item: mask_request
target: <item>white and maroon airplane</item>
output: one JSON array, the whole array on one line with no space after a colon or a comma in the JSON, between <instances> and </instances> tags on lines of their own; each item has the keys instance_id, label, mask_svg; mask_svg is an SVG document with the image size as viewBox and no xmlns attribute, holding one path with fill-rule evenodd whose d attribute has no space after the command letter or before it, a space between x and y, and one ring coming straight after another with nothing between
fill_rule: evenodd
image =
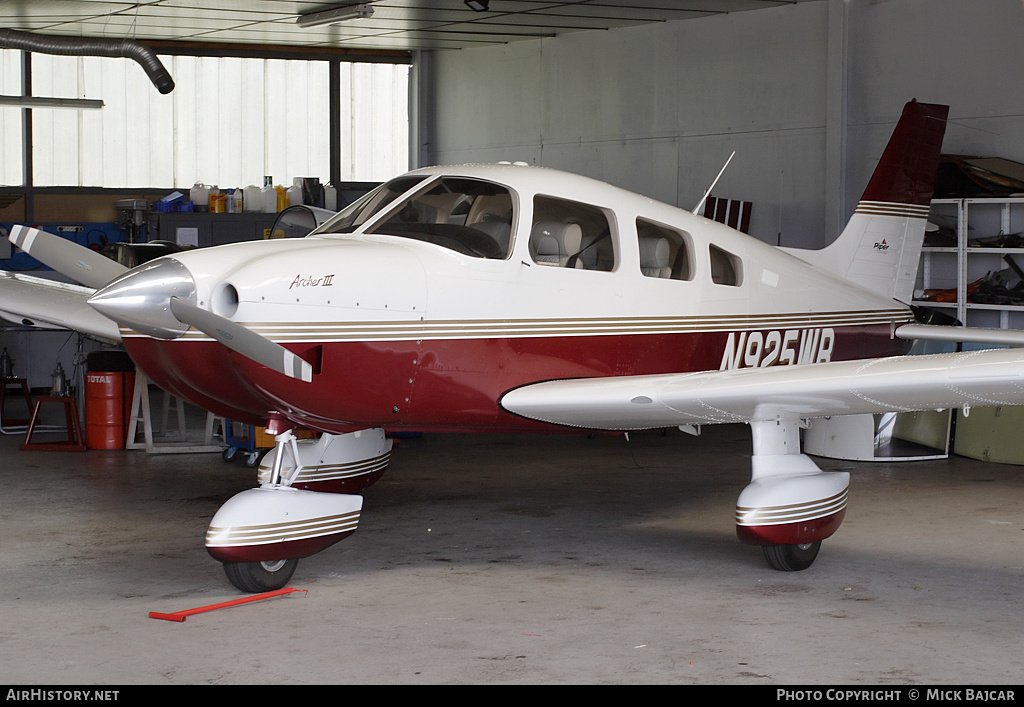
<instances>
[{"instance_id":1,"label":"white and maroon airplane","mask_svg":"<svg viewBox=\"0 0 1024 707\"><path fill-rule=\"evenodd\" d=\"M232 419L267 427L278 439L260 472L260 485L231 498L212 519L205 545L240 590L263 591L284 586L298 562L355 531L364 491L384 472L392 446L384 431L478 431L627 430L744 422L753 430L752 480L737 499L736 526L741 541L762 546L770 565L781 570L804 570L840 524L847 504L848 473L823 473L800 449L799 428L810 417L1024 402L1024 353L1009 349L905 358L912 338L1013 341L1013 334L919 325L909 306L948 109L912 101L906 108L853 217L837 241L819 252L777 249L698 215L595 181L553 170L510 164L419 169L385 183L302 239L239 243L166 256L120 275L95 274L90 305L120 325L120 338L138 366L161 388ZM28 251L63 248L37 231L19 227L11 238ZM299 427L321 431L320 439L298 442L290 431Z\"/></svg>"}]
</instances>

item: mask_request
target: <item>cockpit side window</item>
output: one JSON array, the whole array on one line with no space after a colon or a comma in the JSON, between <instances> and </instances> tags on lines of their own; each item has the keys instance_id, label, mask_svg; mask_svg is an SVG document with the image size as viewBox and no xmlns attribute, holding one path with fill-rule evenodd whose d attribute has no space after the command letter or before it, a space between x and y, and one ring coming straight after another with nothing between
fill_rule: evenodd
<instances>
[{"instance_id":1,"label":"cockpit side window","mask_svg":"<svg viewBox=\"0 0 1024 707\"><path fill-rule=\"evenodd\" d=\"M603 210L597 207L572 201L537 195L534 201L534 217L529 247L531 256L535 263L577 269L612 271L616 265L616 247L609 218Z\"/></svg>"},{"instance_id":2,"label":"cockpit side window","mask_svg":"<svg viewBox=\"0 0 1024 707\"><path fill-rule=\"evenodd\" d=\"M682 280L692 280L694 275L693 266L693 246L689 234L642 219L636 219L641 272L647 277Z\"/></svg>"},{"instance_id":3,"label":"cockpit side window","mask_svg":"<svg viewBox=\"0 0 1024 707\"><path fill-rule=\"evenodd\" d=\"M709 245L712 280L715 284L733 286L738 286L742 284L742 263L738 257L714 245Z\"/></svg>"},{"instance_id":4,"label":"cockpit side window","mask_svg":"<svg viewBox=\"0 0 1024 707\"><path fill-rule=\"evenodd\" d=\"M413 195L397 208L390 217L368 229L367 233L391 235L429 242L470 256L493 259L506 259L511 249L511 238L514 210L514 200L508 189L498 184L470 178L446 177L428 186L425 190Z\"/></svg>"}]
</instances>

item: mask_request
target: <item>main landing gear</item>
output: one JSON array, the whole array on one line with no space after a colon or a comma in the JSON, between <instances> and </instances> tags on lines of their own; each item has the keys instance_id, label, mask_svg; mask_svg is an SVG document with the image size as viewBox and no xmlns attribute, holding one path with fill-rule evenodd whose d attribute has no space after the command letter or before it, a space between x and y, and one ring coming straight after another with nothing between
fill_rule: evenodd
<instances>
[{"instance_id":1,"label":"main landing gear","mask_svg":"<svg viewBox=\"0 0 1024 707\"><path fill-rule=\"evenodd\" d=\"M223 563L226 576L235 587L246 592L263 592L283 588L293 575L299 559L319 552L354 532L358 524L362 503L360 492L381 474L388 461L392 444L378 428L342 435L323 435L322 439L299 442L289 430L277 435L271 464L260 477L261 485L235 495L220 508L211 521L206 538L206 547L211 556Z\"/></svg>"},{"instance_id":2,"label":"main landing gear","mask_svg":"<svg viewBox=\"0 0 1024 707\"><path fill-rule=\"evenodd\" d=\"M822 542L837 530L845 514L850 474L843 472L822 472L807 455L800 454L799 419L788 415L775 419L750 422L753 436L752 479L737 501L736 514L737 536L745 543L762 546L765 558L771 567L780 571L798 571L810 568L817 556Z\"/></svg>"},{"instance_id":3,"label":"main landing gear","mask_svg":"<svg viewBox=\"0 0 1024 707\"><path fill-rule=\"evenodd\" d=\"M816 558L821 546L821 540L812 543L792 545L766 545L762 547L765 558L772 568L781 571L801 571L811 566Z\"/></svg>"}]
</instances>

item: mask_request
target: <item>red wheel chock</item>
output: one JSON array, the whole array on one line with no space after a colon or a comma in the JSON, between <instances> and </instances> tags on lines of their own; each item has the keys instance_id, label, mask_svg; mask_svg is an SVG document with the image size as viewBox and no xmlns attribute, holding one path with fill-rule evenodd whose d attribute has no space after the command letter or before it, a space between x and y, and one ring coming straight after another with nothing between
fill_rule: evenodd
<instances>
[{"instance_id":1,"label":"red wheel chock","mask_svg":"<svg viewBox=\"0 0 1024 707\"><path fill-rule=\"evenodd\" d=\"M180 622L184 622L188 616L240 605L297 592L307 593L305 589L284 588L279 590L257 594L229 601L172 613L149 612L149 618Z\"/></svg>"}]
</instances>

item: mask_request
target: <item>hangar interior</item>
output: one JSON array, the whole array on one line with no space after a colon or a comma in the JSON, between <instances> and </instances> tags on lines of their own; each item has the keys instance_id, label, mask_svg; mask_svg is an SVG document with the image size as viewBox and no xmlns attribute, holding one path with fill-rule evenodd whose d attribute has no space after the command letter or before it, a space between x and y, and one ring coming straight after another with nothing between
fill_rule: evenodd
<instances>
[{"instance_id":1,"label":"hangar interior","mask_svg":"<svg viewBox=\"0 0 1024 707\"><path fill-rule=\"evenodd\" d=\"M724 425L695 439L679 431L623 437L440 435L400 440L389 471L367 494L365 517L353 538L304 562L295 580L309 595L218 612L172 627L145 615L237 596L200 545L209 518L224 499L252 484L252 472L213 453L149 454L144 450L20 451L24 425L5 425L2 556L8 569L0 650L9 683L82 684L348 682L455 683L1015 683L1022 672L1018 654L1024 479L1013 457L1019 448L1015 411L999 408L956 419L958 430L981 424L986 436L973 454L916 462L820 461L822 468L852 473L850 512L825 557L806 573L774 573L736 542L731 521L735 491L749 479L750 436L744 425ZM246 187L273 173L285 188L298 176L333 187L338 209L394 174L417 167L514 161L581 174L689 211L735 151L713 193L753 204L748 234L772 246L822 248L847 224L908 99L950 106L942 153L1024 163L1024 95L1017 87L1024 50L1024 6L1016 0L966 4L958 0L491 0L478 10L459 0L310 3L290 0L48 0L0 5L0 27L66 39L138 40L163 58L188 106L166 103L144 76L96 87L84 77L95 64L76 63L78 96L59 94L60 63L49 69L3 35L0 90L24 101L4 104L0 224L52 224L105 225L110 241L131 239L131 202L143 201L147 229L209 245L273 234L278 214L159 213L156 203L174 192L189 200L206 162L225 164L221 186ZM4 387L5 415L23 408L21 387L46 396L57 364L72 377L97 343L9 321L0 339L24 385ZM258 85L224 80L211 102L197 88L221 59L317 65L287 74L275 95L271 67ZM61 98L101 99L126 117L118 128L89 129L90 111L39 106L49 87ZM283 112L204 115L203 105L247 105L257 85ZM1013 304L970 314L979 326L1020 330L1024 316ZM340 6L373 13L322 26L301 26L296 19ZM115 150L161 170L141 177L129 167L93 168ZM162 127L175 145L166 157L140 147L161 142L132 123ZM12 245L0 254L5 271L23 269ZM236 217L231 235L217 236L218 218ZM298 87L306 82L330 84L326 97ZM955 273L922 286L958 287ZM201 429L204 412L190 409L189 425ZM1024 217L1008 204L1003 224ZM1009 236L997 222L984 236Z\"/></svg>"}]
</instances>

